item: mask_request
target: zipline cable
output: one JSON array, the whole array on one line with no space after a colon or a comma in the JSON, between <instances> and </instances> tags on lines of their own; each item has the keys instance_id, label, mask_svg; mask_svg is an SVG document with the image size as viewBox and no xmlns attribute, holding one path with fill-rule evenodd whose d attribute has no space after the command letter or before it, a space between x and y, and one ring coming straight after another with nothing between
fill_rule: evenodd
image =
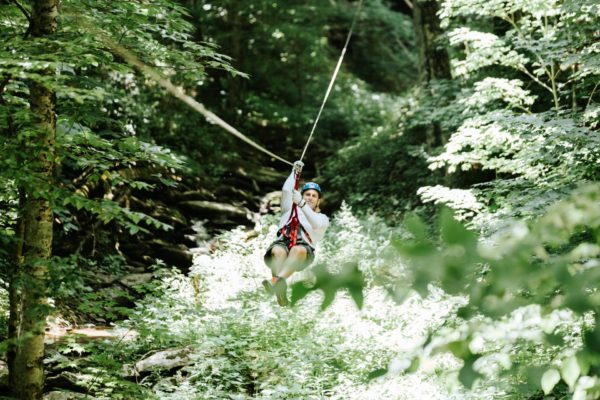
<instances>
[{"instance_id":1,"label":"zipline cable","mask_svg":"<svg viewBox=\"0 0 600 400\"><path fill-rule=\"evenodd\" d=\"M117 43L107 34L101 30L84 22L83 24L90 30L102 37L107 46L116 54L121 57L128 63L136 67L144 74L157 83L174 96L182 101L205 117L207 121L218 125L225 130L253 147L278 160L293 166L293 163L271 152L249 138L215 114L209 110L203 105L190 96L186 94L182 87L177 87L169 80L163 77L152 68L145 64L123 46ZM300 160L304 158L306 152L334 84L339 71L362 6L363 0L359 0L359 3L341 53L314 123L311 130L309 137L303 150Z\"/></svg>"},{"instance_id":2,"label":"zipline cable","mask_svg":"<svg viewBox=\"0 0 600 400\"><path fill-rule=\"evenodd\" d=\"M334 84L348 46L358 17L362 6L363 0L360 0L350 28L343 48L335 69L326 92L320 108L303 151L300 160L303 160L304 157L309 144L313 136L315 130L320 118L327 100L329 96Z\"/></svg>"},{"instance_id":3,"label":"zipline cable","mask_svg":"<svg viewBox=\"0 0 600 400\"><path fill-rule=\"evenodd\" d=\"M271 152L249 138L215 114L209 110L203 105L190 96L186 94L182 87L175 86L171 81L163 77L152 68L145 64L123 46L117 43L107 34L99 29L84 22L87 28L102 37L106 45L117 55L121 57L128 63L136 67L144 74L157 83L174 96L179 99L204 116L208 122L216 124L248 144L272 157L289 165L293 166L293 163Z\"/></svg>"},{"instance_id":4,"label":"zipline cable","mask_svg":"<svg viewBox=\"0 0 600 400\"><path fill-rule=\"evenodd\" d=\"M198 112L205 116L207 121L218 125L230 133L248 144L272 157L285 163L293 166L293 163L271 152L249 138L215 114L209 110L203 105L190 96L185 93L182 87L178 87L174 85L167 79L162 77L151 68L145 65L125 49L120 46L115 44L112 49L127 61L139 68L144 73L160 85L174 96L182 101Z\"/></svg>"}]
</instances>

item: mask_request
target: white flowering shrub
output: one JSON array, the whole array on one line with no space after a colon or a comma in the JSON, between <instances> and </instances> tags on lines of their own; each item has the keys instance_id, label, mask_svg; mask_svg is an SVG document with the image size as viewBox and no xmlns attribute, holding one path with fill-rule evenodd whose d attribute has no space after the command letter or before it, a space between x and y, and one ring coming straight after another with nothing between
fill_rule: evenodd
<instances>
[{"instance_id":1,"label":"white flowering shrub","mask_svg":"<svg viewBox=\"0 0 600 400\"><path fill-rule=\"evenodd\" d=\"M456 210L458 217L470 217L474 226L488 233L492 233L511 219L526 217L530 218L542 214L549 205L561 199L576 187L576 183L597 179L600 170L596 161L600 156L598 152L599 138L592 130L571 118L558 118L550 113L533 115L519 114L505 110L468 119L450 139L443 153L429 159L431 169L446 168L449 172L481 170L495 171L499 179L473 186L469 189L455 189L438 186L421 188L418 192L424 202L441 203Z\"/></svg>"},{"instance_id":2,"label":"white flowering shrub","mask_svg":"<svg viewBox=\"0 0 600 400\"><path fill-rule=\"evenodd\" d=\"M332 218L332 225L319 251L318 262L328 267L332 273L340 272L339 265L351 261L357 262L366 279L362 310L342 289L328 308L319 312L324 293L312 291L291 308L280 308L260 287L260 281L270 275L262 260L264 250L274 237L276 227L266 221L251 235L240 229L229 232L220 238L220 248L212 255L198 255L190 277L167 275L160 295L141 304L130 324L141 334L129 347L140 353L150 348L186 347L194 349L194 361L167 379L158 375L145 380L148 390L160 399L223 399L297 399L481 399L525 398L538 390L539 385L525 390L518 385L536 367L544 373L550 364L561 370L563 360L573 355L573 349L581 346L583 320L572 312L557 310L545 315L540 307L517 308L503 319L478 317L468 320L456 319L457 310L470 302L467 297L450 295L427 283L427 294L422 297L413 292L405 293L401 305L393 300L395 293L386 289L401 279L413 279L399 253L389 248L391 236L409 238L406 233L386 227L378 219L360 220L347 205ZM536 343L560 336L562 341L556 347L541 347ZM313 279L311 269L294 276L290 283ZM458 381L470 383L473 387L468 392ZM496 256L500 250L494 247L486 250ZM522 372L510 376L505 373L516 369Z\"/></svg>"},{"instance_id":3,"label":"white flowering shrub","mask_svg":"<svg viewBox=\"0 0 600 400\"><path fill-rule=\"evenodd\" d=\"M437 205L438 204L444 205L449 207L456 211L456 218L462 220L474 217L483 209L483 205L476 197L472 190L458 189L453 189L439 185L431 187L420 187L417 193L425 203L432 202Z\"/></svg>"},{"instance_id":4,"label":"white flowering shrub","mask_svg":"<svg viewBox=\"0 0 600 400\"><path fill-rule=\"evenodd\" d=\"M429 335L454 320L457 308L466 301L463 297L450 296L431 286L431 295L422 298L413 292L408 292L402 305L394 301L394 292L389 290L406 271L404 263L390 244L391 237L402 237L402 232L388 227L376 218L358 219L346 204L332 219L332 225L317 253L317 263L329 269L333 276L340 271L339 265L356 261L365 278L363 306L360 310L345 290L339 290L330 306L323 311L319 309L324 297L322 291L312 291L292 307L282 308L262 288L260 282L271 275L262 258L264 251L274 238L276 229L274 218L262 220L253 233L238 229L220 236L218 248L212 255L198 254L189 277L169 271L162 278L162 284L155 294L140 302L127 325L138 334L135 338L111 349L111 355L132 364L149 353L172 348L192 349L191 362L174 373L156 371L140 380L147 398L174 399L324 399L482 399L467 392L454 380L462 364L452 353L424 354L421 347ZM314 282L313 268L293 275L289 283ZM416 357L420 364L411 364Z\"/></svg>"},{"instance_id":5,"label":"white flowering shrub","mask_svg":"<svg viewBox=\"0 0 600 400\"><path fill-rule=\"evenodd\" d=\"M480 81L476 82L472 91L466 91L468 95L459 99L459 103L465 105L465 112L474 111L487 111L487 109L493 102L503 102L509 107L523 111L528 112L531 105L533 105L536 98L529 90L523 89L524 82L518 79L511 79L487 77Z\"/></svg>"},{"instance_id":6,"label":"white flowering shrub","mask_svg":"<svg viewBox=\"0 0 600 400\"><path fill-rule=\"evenodd\" d=\"M558 1L528 0L446 0L441 2L439 16L450 43L454 78L464 86L450 107L462 106L463 120L457 128L453 128L441 152L431 154L428 159L430 170L442 170L451 176L442 185L438 182L422 188L418 191L422 201L446 205L456 210L458 218L469 218L472 226L490 235L518 218L534 218L542 214L550 204L564 198L581 182L598 180L598 142L597 84L600 73L597 60L598 44L593 39L599 21L600 4L581 0ZM468 185L460 184L465 177L470 177Z\"/></svg>"},{"instance_id":7,"label":"white flowering shrub","mask_svg":"<svg viewBox=\"0 0 600 400\"><path fill-rule=\"evenodd\" d=\"M455 29L448 34L451 46L463 45L465 48L465 58L461 60L453 60L452 65L455 72L458 76L467 76L474 72L486 67L494 65L500 65L517 69L522 68L529 61L526 56L515 51L500 38L496 35L489 33L475 31L465 27Z\"/></svg>"},{"instance_id":8,"label":"white flowering shrub","mask_svg":"<svg viewBox=\"0 0 600 400\"><path fill-rule=\"evenodd\" d=\"M413 287L424 296L430 291L429 285L435 281L447 294L468 296L467 302L456 312L464 321L437 331L425 346L425 354L448 350L464 361L457 378L476 393L494 381L494 387L512 398L525 399L543 395L566 396L570 392L574 398L593 399L600 394L598 371L600 332L597 291L600 248L597 243L598 229L600 222L600 186L594 184L580 187L567 199L552 206L542 217L529 222L519 221L483 240L446 212L440 217L438 241L425 234L426 228L416 218L406 222L414 238L396 245L409 260L413 274Z\"/></svg>"}]
</instances>

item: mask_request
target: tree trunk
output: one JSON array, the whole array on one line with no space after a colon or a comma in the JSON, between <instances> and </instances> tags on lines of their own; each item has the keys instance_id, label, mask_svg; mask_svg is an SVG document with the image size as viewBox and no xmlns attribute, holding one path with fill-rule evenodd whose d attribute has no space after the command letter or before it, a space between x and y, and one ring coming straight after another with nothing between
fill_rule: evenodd
<instances>
[{"instance_id":1,"label":"tree trunk","mask_svg":"<svg viewBox=\"0 0 600 400\"><path fill-rule=\"evenodd\" d=\"M11 312L17 312L9 318L16 325L11 327L12 343L9 381L18 399L42 399L44 380L43 364L45 323L48 307L46 301L48 265L52 252L53 214L47 193L53 179L56 124L56 108L54 92L42 84L33 81L28 84L30 92L30 110L35 122L36 135L23 142L24 165L29 176L29 182L38 182L24 185L24 196L19 213L23 238L22 245L22 253L14 268L16 275L11 283L11 301L19 301L19 305L11 305ZM52 35L57 29L58 0L35 0L32 7L30 31L34 38ZM55 72L48 69L47 74L51 77Z\"/></svg>"},{"instance_id":2,"label":"tree trunk","mask_svg":"<svg viewBox=\"0 0 600 400\"><path fill-rule=\"evenodd\" d=\"M9 273L9 309L8 334L10 339L7 351L7 360L9 371L16 371L15 364L15 359L17 351L16 340L19 336L21 323L22 311L21 285L19 283L22 273L24 233L24 225L21 211L24 209L26 195L24 190L20 187L19 192L19 201L18 206L19 214L17 220L15 232L15 246L13 252L13 257ZM17 376L11 373L10 378L11 387L15 387Z\"/></svg>"},{"instance_id":3,"label":"tree trunk","mask_svg":"<svg viewBox=\"0 0 600 400\"><path fill-rule=\"evenodd\" d=\"M437 13L439 8L436 0L416 0L412 2L413 8L413 19L419 58L419 77L422 84L426 85L434 80L438 80L451 79L451 73L449 56L445 47L440 44L438 39L443 33ZM434 122L428 126L424 127L424 141L428 149L443 145L447 141L447 137L441 129L438 123Z\"/></svg>"},{"instance_id":4,"label":"tree trunk","mask_svg":"<svg viewBox=\"0 0 600 400\"><path fill-rule=\"evenodd\" d=\"M422 83L427 83L432 80L443 79L451 79L451 73L449 57L446 48L441 45L438 41L443 32L440 26L440 22L437 13L439 8L436 0L417 0L413 2L413 16L416 39L419 55L419 65L420 79Z\"/></svg>"},{"instance_id":5,"label":"tree trunk","mask_svg":"<svg viewBox=\"0 0 600 400\"><path fill-rule=\"evenodd\" d=\"M228 55L232 57L232 64L239 68L242 62L242 50L241 46L242 34L242 19L240 16L240 7L236 7L237 0L231 3L230 2L229 17L228 15L230 28ZM239 116L235 111L240 105L242 86L242 79L239 77L226 74L227 105L235 122L239 121Z\"/></svg>"}]
</instances>

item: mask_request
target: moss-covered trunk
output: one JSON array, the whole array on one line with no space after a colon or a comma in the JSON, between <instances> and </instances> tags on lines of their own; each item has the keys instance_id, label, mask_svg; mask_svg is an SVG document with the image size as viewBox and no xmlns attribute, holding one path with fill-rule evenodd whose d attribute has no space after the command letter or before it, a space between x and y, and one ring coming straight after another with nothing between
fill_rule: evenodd
<instances>
[{"instance_id":1,"label":"moss-covered trunk","mask_svg":"<svg viewBox=\"0 0 600 400\"><path fill-rule=\"evenodd\" d=\"M439 9L438 4L436 0L416 0L413 4L413 18L416 38L419 56L419 66L420 78L423 83L439 79L451 79L451 73L449 57L447 50L438 40L443 33L437 13Z\"/></svg>"},{"instance_id":2,"label":"moss-covered trunk","mask_svg":"<svg viewBox=\"0 0 600 400\"><path fill-rule=\"evenodd\" d=\"M419 73L421 84L427 84L434 80L448 80L452 78L451 74L450 61L447 49L438 41L443 32L440 25L440 21L437 14L439 7L436 0L415 0L413 3L413 21L419 57ZM439 124L435 122L424 128L424 142L429 149L439 146L447 141L447 134L441 131Z\"/></svg>"},{"instance_id":3,"label":"moss-covered trunk","mask_svg":"<svg viewBox=\"0 0 600 400\"><path fill-rule=\"evenodd\" d=\"M38 82L29 82L30 97L29 101L31 114L34 122L35 134L22 141L23 145L23 160L24 171L29 175L22 189L23 196L19 212L22 236L22 248L18 250L11 285L11 300L20 302L11 306L11 321L11 336L10 383L15 395L20 399L42 399L44 380L43 360L45 323L47 312L47 292L48 264L52 253L53 213L48 197L48 189L52 183L54 166L54 151L56 128L56 113L55 94L51 89ZM37 0L33 2L30 31L34 39L41 37L50 36L57 30L58 0ZM55 72L48 69L47 74L51 77Z\"/></svg>"}]
</instances>

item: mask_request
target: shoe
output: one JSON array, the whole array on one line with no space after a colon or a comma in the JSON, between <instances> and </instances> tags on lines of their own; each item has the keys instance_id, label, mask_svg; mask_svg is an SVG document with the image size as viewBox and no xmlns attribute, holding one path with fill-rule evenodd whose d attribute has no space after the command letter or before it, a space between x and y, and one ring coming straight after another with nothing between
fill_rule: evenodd
<instances>
[{"instance_id":1,"label":"shoe","mask_svg":"<svg viewBox=\"0 0 600 400\"><path fill-rule=\"evenodd\" d=\"M288 299L287 298L287 284L284 278L279 278L275 284L274 283L273 287L276 297L278 304L283 307L288 305L289 303Z\"/></svg>"},{"instance_id":2,"label":"shoe","mask_svg":"<svg viewBox=\"0 0 600 400\"><path fill-rule=\"evenodd\" d=\"M271 295L272 295L275 293L273 284L271 282L269 279L266 279L262 281L262 285L267 293Z\"/></svg>"}]
</instances>

